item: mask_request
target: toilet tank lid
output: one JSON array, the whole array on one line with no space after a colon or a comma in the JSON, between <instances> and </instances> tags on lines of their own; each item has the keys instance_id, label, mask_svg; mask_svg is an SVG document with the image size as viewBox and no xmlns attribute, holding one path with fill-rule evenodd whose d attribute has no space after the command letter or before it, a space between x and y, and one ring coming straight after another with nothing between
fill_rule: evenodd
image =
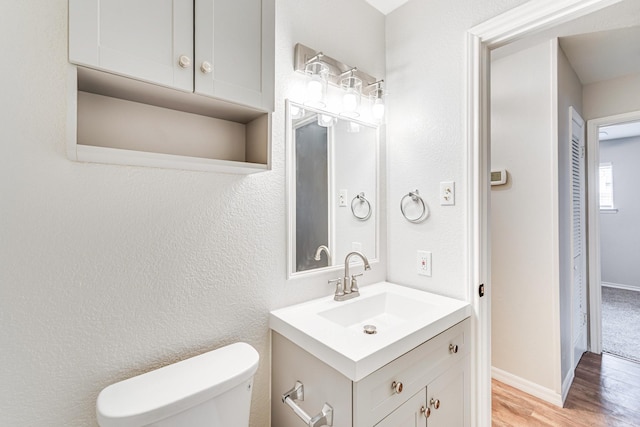
<instances>
[{"instance_id":1,"label":"toilet tank lid","mask_svg":"<svg viewBox=\"0 0 640 427\"><path fill-rule=\"evenodd\" d=\"M103 427L122 427L146 425L187 409L219 395L251 378L257 370L259 358L258 352L248 344L240 342L223 347L108 386L99 393L96 406L98 422Z\"/></svg>"}]
</instances>

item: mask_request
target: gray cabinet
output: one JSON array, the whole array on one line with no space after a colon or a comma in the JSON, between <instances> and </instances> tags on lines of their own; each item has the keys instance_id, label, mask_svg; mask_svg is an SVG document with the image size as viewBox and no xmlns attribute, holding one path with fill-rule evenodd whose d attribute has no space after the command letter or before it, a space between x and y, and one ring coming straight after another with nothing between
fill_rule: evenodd
<instances>
[{"instance_id":1,"label":"gray cabinet","mask_svg":"<svg viewBox=\"0 0 640 427\"><path fill-rule=\"evenodd\" d=\"M334 407L335 425L342 427L400 427L429 426L466 427L470 425L469 382L469 352L470 320L466 319L396 359L359 381L354 382L275 332L272 332L272 425L283 427L299 427L300 421L278 397L297 381L301 381L305 387L305 402L300 402L310 414L316 414L325 402Z\"/></svg>"},{"instance_id":2,"label":"gray cabinet","mask_svg":"<svg viewBox=\"0 0 640 427\"><path fill-rule=\"evenodd\" d=\"M451 367L391 413L375 426L380 427L449 427L456 426L465 427L470 425L469 414L469 362L468 357Z\"/></svg>"}]
</instances>

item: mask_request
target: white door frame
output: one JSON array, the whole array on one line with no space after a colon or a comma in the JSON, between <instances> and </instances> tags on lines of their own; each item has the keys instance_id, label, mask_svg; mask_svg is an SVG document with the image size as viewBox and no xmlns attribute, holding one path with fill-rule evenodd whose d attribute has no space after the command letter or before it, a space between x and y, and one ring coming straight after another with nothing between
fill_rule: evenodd
<instances>
[{"instance_id":1,"label":"white door frame","mask_svg":"<svg viewBox=\"0 0 640 427\"><path fill-rule=\"evenodd\" d=\"M589 298L589 348L591 352L601 354L602 349L601 268L599 198L598 194L599 182L599 136L598 131L600 127L636 121L640 121L640 111L626 113L589 120L587 122L587 176L588 230Z\"/></svg>"},{"instance_id":2,"label":"white door frame","mask_svg":"<svg viewBox=\"0 0 640 427\"><path fill-rule=\"evenodd\" d=\"M588 14L621 1L617 0L533 0L468 30L467 36L467 83L466 104L467 119L468 211L468 279L469 299L474 311L472 322L472 341L471 394L472 426L491 426L491 386L490 271L489 211L490 179L490 122L489 93L490 50ZM481 298L478 291L480 284L485 284L485 296Z\"/></svg>"}]
</instances>

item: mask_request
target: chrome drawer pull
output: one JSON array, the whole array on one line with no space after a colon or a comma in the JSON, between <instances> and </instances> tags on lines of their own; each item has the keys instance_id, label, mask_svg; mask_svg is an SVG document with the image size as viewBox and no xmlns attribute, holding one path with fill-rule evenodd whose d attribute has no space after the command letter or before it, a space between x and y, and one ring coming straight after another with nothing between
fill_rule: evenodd
<instances>
[{"instance_id":1,"label":"chrome drawer pull","mask_svg":"<svg viewBox=\"0 0 640 427\"><path fill-rule=\"evenodd\" d=\"M458 353L458 349L459 349L458 345L450 344L449 347L449 351L451 354L455 354Z\"/></svg>"},{"instance_id":2,"label":"chrome drawer pull","mask_svg":"<svg viewBox=\"0 0 640 427\"><path fill-rule=\"evenodd\" d=\"M403 384L400 382L393 381L392 386L392 388L396 394L400 394L403 390Z\"/></svg>"}]
</instances>

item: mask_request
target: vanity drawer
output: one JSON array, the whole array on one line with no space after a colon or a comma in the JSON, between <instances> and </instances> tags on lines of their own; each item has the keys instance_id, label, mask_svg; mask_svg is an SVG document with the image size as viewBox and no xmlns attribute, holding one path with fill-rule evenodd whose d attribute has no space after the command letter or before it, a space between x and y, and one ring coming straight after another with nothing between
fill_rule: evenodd
<instances>
[{"instance_id":1,"label":"vanity drawer","mask_svg":"<svg viewBox=\"0 0 640 427\"><path fill-rule=\"evenodd\" d=\"M354 426L372 426L426 386L431 381L451 366L464 358L470 352L470 320L466 319L443 332L374 372L360 381L353 384L354 390ZM397 386L395 391L393 387L394 381Z\"/></svg>"}]
</instances>

